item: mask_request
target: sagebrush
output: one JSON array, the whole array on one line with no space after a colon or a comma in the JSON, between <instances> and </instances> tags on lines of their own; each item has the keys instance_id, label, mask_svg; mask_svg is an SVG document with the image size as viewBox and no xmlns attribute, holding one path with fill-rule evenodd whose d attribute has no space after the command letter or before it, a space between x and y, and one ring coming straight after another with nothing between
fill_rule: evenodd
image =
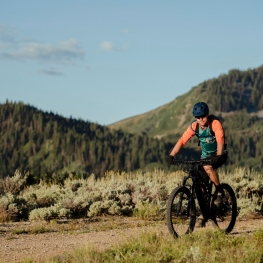
<instances>
[{"instance_id":1,"label":"sagebrush","mask_svg":"<svg viewBox=\"0 0 263 263\"><path fill-rule=\"evenodd\" d=\"M168 173L157 169L153 172L118 172L108 171L102 178L96 178L92 173L89 177L80 179L68 178L61 184L48 184L44 182L28 186L25 184L27 175L16 171L13 177L8 177L4 179L0 180L0 221L33 220L46 220L66 218L76 218L91 217L103 215L116 215L135 216L145 219L161 219L165 217L166 202L170 193L176 186L180 185L185 174L183 171ZM237 168L231 173L219 171L221 181L230 184L235 191L237 198L239 217L248 217L262 215L263 211L262 199L263 191L262 175L250 170L243 168Z\"/></svg>"}]
</instances>

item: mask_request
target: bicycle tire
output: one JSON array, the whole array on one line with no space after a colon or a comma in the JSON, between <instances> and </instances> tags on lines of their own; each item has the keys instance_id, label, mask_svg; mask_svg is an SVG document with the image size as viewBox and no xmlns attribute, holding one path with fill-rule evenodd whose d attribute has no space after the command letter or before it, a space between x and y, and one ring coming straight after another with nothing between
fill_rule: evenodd
<instances>
[{"instance_id":1,"label":"bicycle tire","mask_svg":"<svg viewBox=\"0 0 263 263\"><path fill-rule=\"evenodd\" d=\"M166 217L168 229L171 234L176 238L182 235L187 234L193 231L196 221L196 210L195 201L190 199L190 192L188 188L184 186L179 186L172 191L168 199L167 204Z\"/></svg>"},{"instance_id":2,"label":"bicycle tire","mask_svg":"<svg viewBox=\"0 0 263 263\"><path fill-rule=\"evenodd\" d=\"M221 190L223 194L222 200L219 206L214 204L214 202L217 197L217 193L218 191L215 192L212 202L212 213L214 218L212 220L214 224L214 226L218 228L226 233L230 233L233 229L234 228L237 216L237 203L235 194L231 186L223 182L220 186Z\"/></svg>"}]
</instances>

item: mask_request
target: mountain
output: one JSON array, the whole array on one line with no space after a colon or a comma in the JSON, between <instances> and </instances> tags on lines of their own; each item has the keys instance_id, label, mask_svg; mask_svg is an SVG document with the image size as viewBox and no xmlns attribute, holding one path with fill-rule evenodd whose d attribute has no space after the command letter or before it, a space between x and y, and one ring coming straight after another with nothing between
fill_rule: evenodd
<instances>
[{"instance_id":1,"label":"mountain","mask_svg":"<svg viewBox=\"0 0 263 263\"><path fill-rule=\"evenodd\" d=\"M234 69L229 71L228 74L223 74L216 78L208 80L194 87L188 92L172 101L149 112L114 123L108 126L111 130L120 129L124 131L128 130L133 133L138 134L142 134L157 138L161 138L168 142L174 143L182 133L190 124L193 119L192 112L192 108L195 103L199 101L205 101L209 106L210 112L220 117L223 123L226 133L230 159L229 157L228 167L234 167L240 165L246 165L258 170L262 170L263 161L262 156L263 139L262 141L263 125L263 66L257 68L244 71ZM185 147L194 147L195 146L191 143Z\"/></svg>"},{"instance_id":2,"label":"mountain","mask_svg":"<svg viewBox=\"0 0 263 263\"><path fill-rule=\"evenodd\" d=\"M227 121L227 116L239 113L245 111L246 114L254 115L263 116L263 66L256 69L244 71L236 70L232 70L227 74L222 75L217 78L205 81L197 86L192 88L190 91L166 104L146 113L125 119L107 126L111 129L119 129L128 130L132 133L141 133L160 138L176 132L180 132L187 127L193 118L192 113L192 108L195 103L199 101L204 101L208 103L211 113L222 116Z\"/></svg>"},{"instance_id":3,"label":"mountain","mask_svg":"<svg viewBox=\"0 0 263 263\"><path fill-rule=\"evenodd\" d=\"M166 157L171 146L162 140L136 134L132 134L118 130L111 130L107 127L92 123L70 118L65 118L51 112L44 112L30 105L26 105L21 102L15 103L6 102L0 105L0 176L4 177L8 175L13 175L16 169L23 171L28 171L33 174L47 177L51 177L58 173L78 173L82 174L93 173L97 176L102 176L108 170L130 171L140 169L149 169L156 166L166 166Z\"/></svg>"},{"instance_id":4,"label":"mountain","mask_svg":"<svg viewBox=\"0 0 263 263\"><path fill-rule=\"evenodd\" d=\"M246 71L232 70L225 74L213 79L205 81L171 102L146 113L123 120L108 126L104 126L79 119L68 118L49 112L44 112L30 105L26 105L22 102L13 103L8 101L0 106L0 177L14 174L15 170L26 171L34 175L35 180L43 179L48 180L63 178L70 173L85 176L93 173L97 176L103 176L107 170L128 171L140 170L145 171L153 170L154 168L175 169L167 166L166 159L174 144L193 119L192 108L197 101L204 101L208 103L211 113L220 117L226 132L229 155L229 161L224 167L230 170L241 166L263 172L263 66L255 69L250 69ZM197 144L197 139L193 138L182 150L178 159L197 159L200 155L200 150Z\"/></svg>"}]
</instances>

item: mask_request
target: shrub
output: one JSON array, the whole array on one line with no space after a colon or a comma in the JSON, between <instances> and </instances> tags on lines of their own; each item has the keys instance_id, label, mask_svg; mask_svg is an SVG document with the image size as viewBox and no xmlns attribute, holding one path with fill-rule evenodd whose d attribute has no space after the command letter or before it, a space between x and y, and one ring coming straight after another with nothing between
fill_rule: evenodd
<instances>
[{"instance_id":1,"label":"shrub","mask_svg":"<svg viewBox=\"0 0 263 263\"><path fill-rule=\"evenodd\" d=\"M88 215L90 217L104 214L111 215L135 215L141 218L150 219L163 218L165 210L165 205L169 195L176 186L180 185L185 174L182 170L171 173L166 173L156 170L151 173L134 172L130 173L107 172L104 177L96 179L93 174L86 179L83 178L79 179L67 178L63 185L38 183L38 185L31 185L26 187L25 182L26 177L17 171L14 176L0 181L0 216L2 221L10 220L27 219L33 220L42 218L45 219L65 217L77 218ZM239 217L263 215L263 176L247 169L239 168L230 174L222 171L219 172L221 181L230 184L236 193L239 213Z\"/></svg>"},{"instance_id":2,"label":"shrub","mask_svg":"<svg viewBox=\"0 0 263 263\"><path fill-rule=\"evenodd\" d=\"M95 202L91 205L87 214L89 217L102 215L103 214L117 215L121 215L122 212L121 207L119 202L117 202L110 200L105 200L104 202L100 201Z\"/></svg>"},{"instance_id":3,"label":"shrub","mask_svg":"<svg viewBox=\"0 0 263 263\"><path fill-rule=\"evenodd\" d=\"M44 220L48 221L52 219L57 219L70 218L70 210L55 205L55 206L40 208L35 209L30 212L29 216L29 220Z\"/></svg>"},{"instance_id":4,"label":"shrub","mask_svg":"<svg viewBox=\"0 0 263 263\"><path fill-rule=\"evenodd\" d=\"M13 177L9 177L9 176L4 179L0 179L0 195L4 195L6 193L10 193L15 195L20 193L21 190L26 186L26 182L28 174L29 173L25 173L23 176L19 171L20 170L16 170Z\"/></svg>"},{"instance_id":5,"label":"shrub","mask_svg":"<svg viewBox=\"0 0 263 263\"><path fill-rule=\"evenodd\" d=\"M74 192L70 190L72 189L66 189L62 198L61 199L60 203L61 207L68 209L73 217L78 217L86 214L86 212L89 208L92 203L92 202L91 198L88 192L82 191Z\"/></svg>"},{"instance_id":6,"label":"shrub","mask_svg":"<svg viewBox=\"0 0 263 263\"><path fill-rule=\"evenodd\" d=\"M19 210L18 210L15 198L11 193L7 193L7 194L1 197L0 198L0 222L12 221L16 221L18 217L18 214Z\"/></svg>"},{"instance_id":7,"label":"shrub","mask_svg":"<svg viewBox=\"0 0 263 263\"><path fill-rule=\"evenodd\" d=\"M151 201L147 200L144 202L138 202L135 207L134 211L134 215L141 219L145 219L150 220L154 219L163 218L164 216L165 206L165 202L159 203L153 202L149 202Z\"/></svg>"},{"instance_id":8,"label":"shrub","mask_svg":"<svg viewBox=\"0 0 263 263\"><path fill-rule=\"evenodd\" d=\"M61 194L61 190L59 186L57 185L53 185L49 186L40 184L39 185L35 185L31 186L25 191L20 195L28 202L28 207L31 207L32 209L36 208L45 207L49 207L55 204L59 199Z\"/></svg>"}]
</instances>

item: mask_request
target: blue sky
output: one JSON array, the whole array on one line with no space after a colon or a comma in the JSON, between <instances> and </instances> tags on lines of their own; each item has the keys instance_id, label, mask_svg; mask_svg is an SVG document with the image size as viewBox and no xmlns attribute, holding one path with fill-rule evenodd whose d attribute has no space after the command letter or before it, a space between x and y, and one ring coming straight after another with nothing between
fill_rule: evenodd
<instances>
[{"instance_id":1,"label":"blue sky","mask_svg":"<svg viewBox=\"0 0 263 263\"><path fill-rule=\"evenodd\" d=\"M263 1L255 0L246 1L240 0L205 1L201 0L169 1L142 0L78 1L30 0L18 1L10 0L1 2L0 15L0 102L4 103L7 99L14 102L21 101L45 111L51 111L66 117L79 118L105 125L139 114L144 113L169 102L204 81L226 73L232 69L245 70L263 65Z\"/></svg>"}]
</instances>

